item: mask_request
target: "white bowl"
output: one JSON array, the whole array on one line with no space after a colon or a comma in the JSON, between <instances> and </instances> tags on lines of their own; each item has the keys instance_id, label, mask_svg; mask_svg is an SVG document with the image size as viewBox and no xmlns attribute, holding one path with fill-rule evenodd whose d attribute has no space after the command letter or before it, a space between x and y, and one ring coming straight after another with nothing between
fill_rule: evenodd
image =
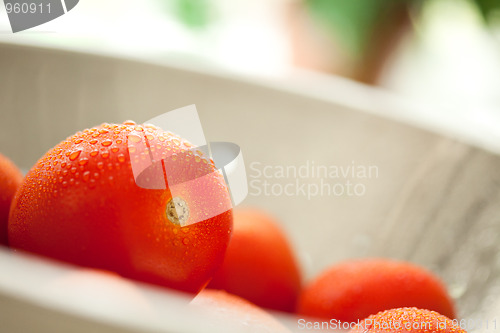
<instances>
[{"instance_id":1,"label":"white bowl","mask_svg":"<svg viewBox=\"0 0 500 333\"><path fill-rule=\"evenodd\" d=\"M405 103L395 103L381 92L337 79L319 79L307 75L302 81L283 83L233 77L211 72L104 56L5 44L0 44L0 106L2 117L0 128L1 152L10 157L20 166L27 169L52 146L78 130L105 122L121 122L128 119L142 122L167 111L196 103L208 141L230 141L241 145L250 183L250 193L244 204L262 207L278 216L295 247L306 277L310 278L332 263L348 258L382 256L409 260L431 269L444 279L456 299L461 317L493 320L500 308L499 211L500 158L496 155L457 140L420 128L425 122L416 122L420 127L409 124ZM192 320L194 314L177 305L185 303L185 297L174 292L146 287L131 281L84 271L36 258L20 256L0 249L0 323L9 332L52 332L60 330L75 332L94 330L101 332L204 331L203 320ZM292 186L286 195L265 195L265 180L274 194L297 181L294 177L279 177L280 168L304 172L298 180L306 190ZM312 169L349 172L350 168L371 170L371 177L350 174L346 177L312 176ZM322 186L321 180L337 188L334 194L311 195L316 186ZM358 193L349 196L347 180L358 187ZM125 301L129 297L144 300L132 305ZM63 281L61 289L52 285L54 279ZM273 177L267 178L264 172L274 172ZM66 282L68 274L77 282ZM88 280L96 289L88 288Z\"/></svg>"}]
</instances>

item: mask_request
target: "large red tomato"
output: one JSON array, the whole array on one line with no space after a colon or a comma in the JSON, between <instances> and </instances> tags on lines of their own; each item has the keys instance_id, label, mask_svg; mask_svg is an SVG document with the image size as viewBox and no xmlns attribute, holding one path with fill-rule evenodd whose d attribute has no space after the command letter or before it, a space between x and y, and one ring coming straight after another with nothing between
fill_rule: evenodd
<instances>
[{"instance_id":1,"label":"large red tomato","mask_svg":"<svg viewBox=\"0 0 500 333\"><path fill-rule=\"evenodd\" d=\"M0 153L0 244L7 245L7 224L11 202L17 189L22 182L23 176L19 169L7 158Z\"/></svg>"},{"instance_id":2,"label":"large red tomato","mask_svg":"<svg viewBox=\"0 0 500 333\"><path fill-rule=\"evenodd\" d=\"M106 124L80 132L60 143L41 158L27 175L15 197L11 209L8 229L10 246L83 266L114 271L126 277L191 292L198 292L209 280L222 261L229 241L232 227L232 212L229 194L221 174L216 171L212 160L180 137L150 125L137 125L131 121L120 125ZM149 179L156 177L159 169L162 179ZM155 189L146 188L150 182ZM137 177L136 170L144 171ZM155 161L150 169L145 167Z\"/></svg>"}]
</instances>

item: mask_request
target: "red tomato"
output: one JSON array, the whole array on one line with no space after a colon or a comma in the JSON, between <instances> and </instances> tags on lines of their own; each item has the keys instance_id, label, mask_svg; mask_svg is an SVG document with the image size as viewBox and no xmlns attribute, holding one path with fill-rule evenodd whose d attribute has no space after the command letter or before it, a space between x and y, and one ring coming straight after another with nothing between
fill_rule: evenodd
<instances>
[{"instance_id":1,"label":"red tomato","mask_svg":"<svg viewBox=\"0 0 500 333\"><path fill-rule=\"evenodd\" d=\"M137 125L131 121L120 125L106 124L77 133L59 144L42 157L27 175L13 202L8 227L10 246L83 266L113 271L130 278L190 292L197 292L207 283L222 261L229 241L232 227L232 212L229 194L221 174L216 171L212 161L200 152L191 150L194 146L177 136L150 125ZM148 189L139 187L134 179L130 152L137 166L151 157L156 161L169 161L168 186L162 189ZM142 174L143 182L149 181L157 168L149 168ZM147 142L147 149L134 153L140 142ZM183 215L177 214L172 207L185 209ZM214 216L209 214L218 209L221 213ZM165 186L165 176L162 171L161 180Z\"/></svg>"},{"instance_id":2,"label":"red tomato","mask_svg":"<svg viewBox=\"0 0 500 333\"><path fill-rule=\"evenodd\" d=\"M388 310L372 315L365 319L353 328L349 333L391 333L395 332L422 333L467 333L457 323L442 315L433 311L415 308L399 308Z\"/></svg>"},{"instance_id":3,"label":"red tomato","mask_svg":"<svg viewBox=\"0 0 500 333\"><path fill-rule=\"evenodd\" d=\"M297 309L299 314L348 322L353 322L383 310L401 307L415 307L437 311L451 318L455 318L455 312L453 303L443 283L429 271L410 263L385 259L373 259L369 260L348 261L336 265L327 270L305 287L299 298Z\"/></svg>"},{"instance_id":4,"label":"red tomato","mask_svg":"<svg viewBox=\"0 0 500 333\"><path fill-rule=\"evenodd\" d=\"M234 228L232 237L222 266L209 285L209 288L223 289L231 293L242 297L260 306L276 310L292 312L295 307L296 300L301 287L301 274L290 245L284 233L272 217L256 209L235 209L234 214Z\"/></svg>"},{"instance_id":5,"label":"red tomato","mask_svg":"<svg viewBox=\"0 0 500 333\"><path fill-rule=\"evenodd\" d=\"M206 313L208 319L206 325L210 328L214 329L223 327L227 329L231 328L235 332L254 332L285 333L291 332L271 315L262 309L246 300L234 295L218 290L203 289L191 302L190 306L195 307Z\"/></svg>"},{"instance_id":6,"label":"red tomato","mask_svg":"<svg viewBox=\"0 0 500 333\"><path fill-rule=\"evenodd\" d=\"M16 191L21 183L23 178L23 176L19 169L7 158L0 153L0 244L7 245L7 227L9 212L12 200Z\"/></svg>"}]
</instances>

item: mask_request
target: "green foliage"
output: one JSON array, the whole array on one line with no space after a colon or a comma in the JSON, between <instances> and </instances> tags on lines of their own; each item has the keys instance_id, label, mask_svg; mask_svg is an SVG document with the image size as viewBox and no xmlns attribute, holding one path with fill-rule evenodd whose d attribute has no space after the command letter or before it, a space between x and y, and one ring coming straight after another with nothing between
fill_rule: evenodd
<instances>
[{"instance_id":1,"label":"green foliage","mask_svg":"<svg viewBox=\"0 0 500 333\"><path fill-rule=\"evenodd\" d=\"M476 3L479 9L486 21L489 19L491 14L495 11L500 11L500 0L475 0L474 2Z\"/></svg>"},{"instance_id":2,"label":"green foliage","mask_svg":"<svg viewBox=\"0 0 500 333\"><path fill-rule=\"evenodd\" d=\"M375 27L382 14L386 8L396 2L406 2L410 4L415 0L304 0L306 5L309 9L314 17L327 29L340 38L342 42L353 55L359 55L363 53L368 40L369 40L371 32Z\"/></svg>"},{"instance_id":3,"label":"green foliage","mask_svg":"<svg viewBox=\"0 0 500 333\"><path fill-rule=\"evenodd\" d=\"M194 29L201 29L206 27L210 22L212 18L212 7L209 0L171 0L173 5L173 9L178 18L188 27Z\"/></svg>"},{"instance_id":4,"label":"green foliage","mask_svg":"<svg viewBox=\"0 0 500 333\"><path fill-rule=\"evenodd\" d=\"M315 19L319 22L333 35L335 35L351 54L351 56L361 56L366 50L369 41L372 36L373 31L382 20L391 19L385 15L391 6L405 4L409 10L418 10L425 0L303 0L306 6ZM493 11L500 9L500 0L469 0L476 3L486 20Z\"/></svg>"}]
</instances>

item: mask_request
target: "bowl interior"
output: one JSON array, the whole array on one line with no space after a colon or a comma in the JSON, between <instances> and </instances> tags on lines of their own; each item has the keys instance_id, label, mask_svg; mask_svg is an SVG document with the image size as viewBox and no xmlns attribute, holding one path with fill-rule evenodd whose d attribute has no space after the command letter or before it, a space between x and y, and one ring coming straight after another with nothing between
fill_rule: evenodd
<instances>
[{"instance_id":1,"label":"bowl interior","mask_svg":"<svg viewBox=\"0 0 500 333\"><path fill-rule=\"evenodd\" d=\"M293 243L307 280L332 263L349 258L381 256L409 260L433 270L445 280L458 303L460 316L464 318L492 316L500 311L500 260L498 248L500 243L499 204L500 160L498 156L458 141L412 126L350 108L342 104L306 96L300 92L275 89L240 79L160 65L94 55L4 44L0 44L0 107L2 114L0 125L1 151L27 170L44 152L76 131L105 122L122 122L128 119L143 122L160 114L187 105L196 104L208 141L229 141L237 143L243 151L249 184L249 195L243 204L264 208L278 217ZM8 294L3 284L0 297ZM363 98L354 93L351 98ZM380 108L375 102L373 108Z\"/></svg>"}]
</instances>

